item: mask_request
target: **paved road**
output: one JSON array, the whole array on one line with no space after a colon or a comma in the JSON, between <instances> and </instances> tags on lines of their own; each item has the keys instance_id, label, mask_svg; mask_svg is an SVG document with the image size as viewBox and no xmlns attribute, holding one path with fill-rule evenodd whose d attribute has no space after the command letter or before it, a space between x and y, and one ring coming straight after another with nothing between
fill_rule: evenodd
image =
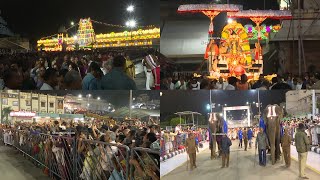
<instances>
[{"instance_id":1,"label":"paved road","mask_svg":"<svg viewBox=\"0 0 320 180\"><path fill-rule=\"evenodd\" d=\"M43 174L42 170L38 168L29 161L24 158L18 151L13 149L13 148L7 146L3 146L1 143L0 148L0 179L5 180L47 180L51 179L49 178Z\"/></svg>"},{"instance_id":2,"label":"paved road","mask_svg":"<svg viewBox=\"0 0 320 180\"><path fill-rule=\"evenodd\" d=\"M143 70L143 66L141 62L137 62L135 65L136 78L134 80L136 84L138 90L146 90L146 79L145 74Z\"/></svg>"},{"instance_id":3,"label":"paved road","mask_svg":"<svg viewBox=\"0 0 320 180\"><path fill-rule=\"evenodd\" d=\"M292 160L290 169L285 168L284 164L281 164L281 161L272 166L270 162L267 155L267 166L263 167L259 166L258 159L258 154L256 158L256 163L254 167L254 149L249 149L246 151L237 147L238 142L237 140L232 142L233 144L231 148L230 161L229 168L225 168L221 169L221 157L217 160L210 160L210 153L209 148L197 156L197 168L192 171L187 171L186 168L186 163L185 163L168 174L162 177L161 176L161 180L176 180L180 179L185 180L248 180L268 180L283 179L296 180L300 179L298 176L298 164L296 161ZM310 180L320 180L320 175L310 169L306 169L306 173Z\"/></svg>"}]
</instances>

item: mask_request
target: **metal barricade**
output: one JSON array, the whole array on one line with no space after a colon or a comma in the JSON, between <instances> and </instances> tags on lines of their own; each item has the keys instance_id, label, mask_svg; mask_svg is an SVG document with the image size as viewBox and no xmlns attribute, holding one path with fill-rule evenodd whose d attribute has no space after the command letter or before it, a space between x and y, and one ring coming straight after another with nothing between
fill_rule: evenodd
<instances>
[{"instance_id":1,"label":"metal barricade","mask_svg":"<svg viewBox=\"0 0 320 180\"><path fill-rule=\"evenodd\" d=\"M13 145L14 141L14 136L13 138L14 132L14 130L10 129L4 129L3 134L3 141L5 145Z\"/></svg>"},{"instance_id":2,"label":"metal barricade","mask_svg":"<svg viewBox=\"0 0 320 180\"><path fill-rule=\"evenodd\" d=\"M130 157L130 148L124 145L112 143L108 143L101 141L82 139L77 139L70 135L52 135L40 133L35 131L17 130L6 129L3 131L10 135L10 140L6 140L7 145L9 143L23 154L23 156L35 163L35 165L42 168L44 173L50 177L55 179L72 180L76 180L80 179L87 180L116 180L121 179L126 180L130 179L130 167L129 163Z\"/></svg>"},{"instance_id":3,"label":"metal barricade","mask_svg":"<svg viewBox=\"0 0 320 180\"><path fill-rule=\"evenodd\" d=\"M38 166L43 166L43 172L49 176L56 179L63 179L68 180L75 179L74 173L74 167L72 163L75 158L74 154L76 145L75 144L75 138L68 136L51 135L28 131L19 130L14 132L14 142L13 146L23 153L23 155L30 159Z\"/></svg>"},{"instance_id":4,"label":"metal barricade","mask_svg":"<svg viewBox=\"0 0 320 180\"><path fill-rule=\"evenodd\" d=\"M130 179L137 179L137 177L139 177L145 179L160 179L160 152L158 151L154 151L148 148L135 147L137 148L131 148L130 172Z\"/></svg>"},{"instance_id":5,"label":"metal barricade","mask_svg":"<svg viewBox=\"0 0 320 180\"><path fill-rule=\"evenodd\" d=\"M90 140L82 139L84 140L79 140L77 148L76 159L76 174L80 179L89 180L105 180L112 179L116 180L121 179L129 179L129 169L130 171L129 163L130 151L129 147L124 145L112 143L108 143L100 141Z\"/></svg>"},{"instance_id":6,"label":"metal barricade","mask_svg":"<svg viewBox=\"0 0 320 180\"><path fill-rule=\"evenodd\" d=\"M3 137L4 133L4 130L1 126L0 129L0 144L3 144L4 142L4 135Z\"/></svg>"},{"instance_id":7,"label":"metal barricade","mask_svg":"<svg viewBox=\"0 0 320 180\"><path fill-rule=\"evenodd\" d=\"M186 138L187 134L186 133L182 133L177 135L172 138L167 138L161 137L160 146L160 153L161 157L162 157L170 153L171 152L178 150L182 149L181 148L185 143ZM170 139L173 141L168 141L168 139Z\"/></svg>"}]
</instances>

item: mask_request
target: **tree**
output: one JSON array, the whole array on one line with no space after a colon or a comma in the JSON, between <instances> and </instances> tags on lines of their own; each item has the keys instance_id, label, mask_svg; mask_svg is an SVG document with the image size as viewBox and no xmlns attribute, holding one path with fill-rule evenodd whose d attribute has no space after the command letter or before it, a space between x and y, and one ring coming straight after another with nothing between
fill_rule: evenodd
<instances>
[{"instance_id":1,"label":"tree","mask_svg":"<svg viewBox=\"0 0 320 180\"><path fill-rule=\"evenodd\" d=\"M6 107L2 109L1 123L9 124L9 115L12 110L11 107ZM6 118L5 120L3 119Z\"/></svg>"},{"instance_id":2,"label":"tree","mask_svg":"<svg viewBox=\"0 0 320 180\"><path fill-rule=\"evenodd\" d=\"M172 118L170 121L170 125L173 126L178 126L176 125L180 124L180 117L174 117L176 118ZM181 124L185 124L185 119L181 118Z\"/></svg>"}]
</instances>

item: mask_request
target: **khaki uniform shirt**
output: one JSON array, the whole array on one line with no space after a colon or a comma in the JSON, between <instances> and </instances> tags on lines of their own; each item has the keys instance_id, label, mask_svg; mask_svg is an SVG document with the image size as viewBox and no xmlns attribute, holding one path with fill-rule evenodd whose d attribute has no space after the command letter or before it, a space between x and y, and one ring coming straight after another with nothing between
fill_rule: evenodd
<instances>
[{"instance_id":1,"label":"khaki uniform shirt","mask_svg":"<svg viewBox=\"0 0 320 180\"><path fill-rule=\"evenodd\" d=\"M245 131L243 131L243 138L244 140L248 140L247 130Z\"/></svg>"},{"instance_id":2,"label":"khaki uniform shirt","mask_svg":"<svg viewBox=\"0 0 320 180\"><path fill-rule=\"evenodd\" d=\"M291 138L288 134L284 134L281 140L281 146L284 147L290 147L291 143Z\"/></svg>"},{"instance_id":3,"label":"khaki uniform shirt","mask_svg":"<svg viewBox=\"0 0 320 180\"><path fill-rule=\"evenodd\" d=\"M186 145L188 153L196 153L196 148L197 150L196 144L194 136L193 138L187 138L186 141Z\"/></svg>"}]
</instances>

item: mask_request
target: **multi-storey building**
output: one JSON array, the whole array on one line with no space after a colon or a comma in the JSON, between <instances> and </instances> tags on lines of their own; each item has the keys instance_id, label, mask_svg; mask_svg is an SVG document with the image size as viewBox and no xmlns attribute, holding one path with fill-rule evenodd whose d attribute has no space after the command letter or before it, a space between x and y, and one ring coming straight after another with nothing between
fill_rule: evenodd
<instances>
[{"instance_id":1,"label":"multi-storey building","mask_svg":"<svg viewBox=\"0 0 320 180\"><path fill-rule=\"evenodd\" d=\"M43 117L48 118L59 118L59 114L64 114L64 97L60 96L51 95L32 92L24 92L12 90L2 91L0 93L1 100L0 103L0 119L3 119L4 114L3 113L3 109L10 109L10 113L9 118L15 120L31 120L34 118L39 118Z\"/></svg>"},{"instance_id":2,"label":"multi-storey building","mask_svg":"<svg viewBox=\"0 0 320 180\"><path fill-rule=\"evenodd\" d=\"M315 114L318 114L318 106L317 108L318 96L320 99L320 90L299 90L301 91L288 91L286 94L286 109L287 113L293 116L298 117L307 117L312 115L313 111L313 102L314 104L315 102L314 110ZM314 91L315 95L314 103L312 97L313 95L313 91Z\"/></svg>"}]
</instances>

